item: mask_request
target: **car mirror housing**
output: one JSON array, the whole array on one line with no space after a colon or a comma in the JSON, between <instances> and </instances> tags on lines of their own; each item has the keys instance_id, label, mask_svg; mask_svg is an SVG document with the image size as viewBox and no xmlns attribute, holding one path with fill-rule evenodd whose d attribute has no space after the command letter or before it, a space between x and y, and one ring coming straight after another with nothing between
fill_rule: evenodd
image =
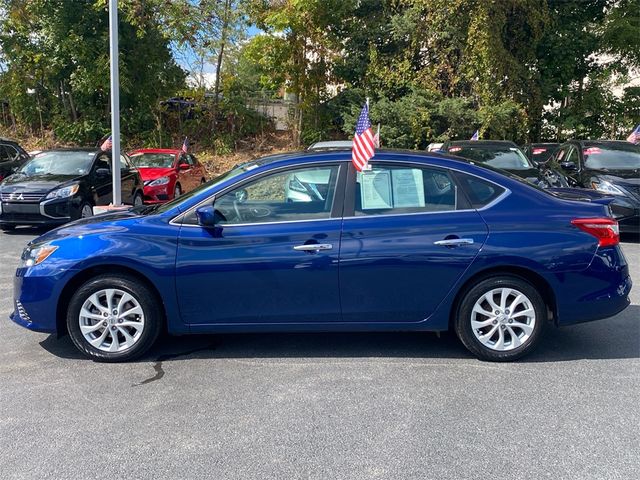
<instances>
[{"instance_id":1,"label":"car mirror housing","mask_svg":"<svg viewBox=\"0 0 640 480\"><path fill-rule=\"evenodd\" d=\"M564 170L574 171L577 170L577 166L576 166L575 162L571 161L567 161L565 162L561 162L560 165Z\"/></svg>"},{"instance_id":2,"label":"car mirror housing","mask_svg":"<svg viewBox=\"0 0 640 480\"><path fill-rule=\"evenodd\" d=\"M190 165L186 163L180 163L178 167L179 170L188 170L190 167Z\"/></svg>"},{"instance_id":3,"label":"car mirror housing","mask_svg":"<svg viewBox=\"0 0 640 480\"><path fill-rule=\"evenodd\" d=\"M99 178L105 178L111 176L111 172L106 168L98 168L96 171L96 176Z\"/></svg>"},{"instance_id":4,"label":"car mirror housing","mask_svg":"<svg viewBox=\"0 0 640 480\"><path fill-rule=\"evenodd\" d=\"M216 214L213 202L211 204L199 207L195 211L198 223L201 226L207 228L215 227L216 223Z\"/></svg>"}]
</instances>

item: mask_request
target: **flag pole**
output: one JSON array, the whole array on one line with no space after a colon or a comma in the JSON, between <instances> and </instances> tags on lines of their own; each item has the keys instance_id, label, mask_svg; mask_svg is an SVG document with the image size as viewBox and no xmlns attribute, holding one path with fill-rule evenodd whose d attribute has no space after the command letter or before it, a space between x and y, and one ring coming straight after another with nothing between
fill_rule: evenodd
<instances>
[{"instance_id":1,"label":"flag pole","mask_svg":"<svg viewBox=\"0 0 640 480\"><path fill-rule=\"evenodd\" d=\"M110 48L110 80L111 114L112 154L112 205L117 206L122 205L121 179L120 162L120 136L119 107L119 76L118 53L118 19L117 0L109 0L109 26Z\"/></svg>"}]
</instances>

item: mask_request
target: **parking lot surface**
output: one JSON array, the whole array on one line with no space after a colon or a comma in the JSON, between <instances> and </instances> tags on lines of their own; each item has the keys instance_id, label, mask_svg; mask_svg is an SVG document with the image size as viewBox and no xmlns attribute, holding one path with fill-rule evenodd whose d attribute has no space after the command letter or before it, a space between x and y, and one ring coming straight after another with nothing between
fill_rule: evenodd
<instances>
[{"instance_id":1,"label":"parking lot surface","mask_svg":"<svg viewBox=\"0 0 640 480\"><path fill-rule=\"evenodd\" d=\"M550 327L535 354L513 364L483 363L471 357L452 334L409 333L387 334L278 334L205 336L162 339L142 360L125 364L99 364L81 358L68 339L29 332L7 320L12 308L12 278L22 247L38 233L31 229L0 236L0 478L56 479L119 478L311 479L426 478L449 479L640 479L640 245L636 238L623 244L635 284L630 307L612 319L558 329Z\"/></svg>"}]
</instances>

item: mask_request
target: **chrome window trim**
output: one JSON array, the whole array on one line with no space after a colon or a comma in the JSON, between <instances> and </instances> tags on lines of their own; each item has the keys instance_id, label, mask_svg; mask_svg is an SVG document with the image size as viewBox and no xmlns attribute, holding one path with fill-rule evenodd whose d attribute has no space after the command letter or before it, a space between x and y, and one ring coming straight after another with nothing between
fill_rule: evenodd
<instances>
[{"instance_id":1,"label":"chrome window trim","mask_svg":"<svg viewBox=\"0 0 640 480\"><path fill-rule=\"evenodd\" d=\"M478 178L483 181L493 184L504 190L502 194L486 205L478 209L448 210L440 211L405 213L353 216L345 216L341 217L342 220L389 217L422 215L462 213L484 211L491 208L499 203L511 194L511 190L504 186L490 179L452 167L447 167L408 160L390 159L383 159L379 163L397 163L414 165L458 172L465 175L469 175ZM223 194L236 187L236 183L227 187L216 194L213 194L206 199L192 207L184 213L180 213L172 218L168 224L183 227L193 227L202 228L201 225L178 222L177 219L188 215L217 196ZM220 227L260 225L270 225L316 221L337 220L339 217L332 218L320 219L290 220L285 221L273 222L230 224L221 225ZM252 175L244 180L248 182L255 177L268 173L280 171L292 167L289 165L276 168L268 172L263 172ZM338 160L332 159L310 164L307 164L311 166L324 163L334 163L341 162L342 164L350 162L350 160Z\"/></svg>"},{"instance_id":2,"label":"chrome window trim","mask_svg":"<svg viewBox=\"0 0 640 480\"><path fill-rule=\"evenodd\" d=\"M189 215L198 208L213 200L216 197L220 196L237 187L237 183L227 186L219 192L211 195L201 202L192 207L185 212L177 215L172 218L169 223L171 225L187 227L195 227L202 228L201 225L178 222L177 219ZM296 223L312 221L333 220L338 219L343 217L328 217L330 218L316 219L292 220L276 222L244 223L240 224L226 224L223 226L239 226L265 224ZM345 160L339 160L331 159L299 166L294 168L305 168L307 165L311 167L326 164L334 164L338 166L338 179ZM291 169L290 165L275 168L266 172L258 172L251 175L244 180L242 184L250 182L254 178L271 174L282 170ZM334 192L334 202L335 200L335 194L338 192Z\"/></svg>"}]
</instances>

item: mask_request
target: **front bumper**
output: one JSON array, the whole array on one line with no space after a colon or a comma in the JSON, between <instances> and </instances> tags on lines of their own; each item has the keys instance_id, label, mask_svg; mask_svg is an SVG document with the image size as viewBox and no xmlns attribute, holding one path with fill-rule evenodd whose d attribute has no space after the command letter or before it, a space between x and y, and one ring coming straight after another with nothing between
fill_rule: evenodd
<instances>
[{"instance_id":1,"label":"front bumper","mask_svg":"<svg viewBox=\"0 0 640 480\"><path fill-rule=\"evenodd\" d=\"M164 203L173 198L173 191L174 190L170 190L170 184L164 184L166 185L150 186L144 186L144 195L143 200L145 204L153 204ZM169 192L171 191L171 195Z\"/></svg>"},{"instance_id":2,"label":"front bumper","mask_svg":"<svg viewBox=\"0 0 640 480\"><path fill-rule=\"evenodd\" d=\"M13 280L14 294L14 312L10 314L10 319L19 325L32 331L50 333L55 333L57 329L57 305L63 282L63 273L53 274L47 272L42 275L31 274L30 268L18 268Z\"/></svg>"},{"instance_id":3,"label":"front bumper","mask_svg":"<svg viewBox=\"0 0 640 480\"><path fill-rule=\"evenodd\" d=\"M80 217L80 203L78 199L54 199L42 201L37 203L25 202L7 202L3 201L0 207L0 224L13 225L62 225Z\"/></svg>"}]
</instances>

